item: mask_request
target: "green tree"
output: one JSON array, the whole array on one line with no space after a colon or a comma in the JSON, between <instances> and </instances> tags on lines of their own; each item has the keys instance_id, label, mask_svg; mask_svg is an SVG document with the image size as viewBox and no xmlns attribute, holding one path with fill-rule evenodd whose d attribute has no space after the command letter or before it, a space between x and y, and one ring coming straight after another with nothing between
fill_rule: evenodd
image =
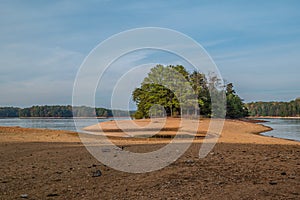
<instances>
[{"instance_id":1,"label":"green tree","mask_svg":"<svg viewBox=\"0 0 300 200\"><path fill-rule=\"evenodd\" d=\"M244 104L242 99L238 96L233 88L233 84L232 83L228 83L226 88L226 92L227 110L226 117L229 118L244 118L242 117L248 116L248 110L246 106Z\"/></svg>"},{"instance_id":2,"label":"green tree","mask_svg":"<svg viewBox=\"0 0 300 200\"><path fill-rule=\"evenodd\" d=\"M132 93L133 99L137 104L137 111L135 115L135 118L149 117L149 112L150 108L156 104L163 106L168 116L173 116L181 114L181 109L180 100L177 96L182 97L185 91L181 91L185 87L189 77L189 74L182 65L173 66L169 66L157 65L156 67L152 68L147 76L142 83L140 88L136 88Z\"/></svg>"},{"instance_id":3,"label":"green tree","mask_svg":"<svg viewBox=\"0 0 300 200\"><path fill-rule=\"evenodd\" d=\"M297 97L297 99L289 102L256 102L248 103L247 106L249 110L250 115L253 116L271 116L290 117L296 117L300 116L300 101Z\"/></svg>"},{"instance_id":4,"label":"green tree","mask_svg":"<svg viewBox=\"0 0 300 200\"><path fill-rule=\"evenodd\" d=\"M134 116L136 118L147 118L150 116L149 111L155 104L161 105L165 110L168 116L173 116L186 114L190 115L192 109L197 116L197 108L200 107L200 114L207 117L211 116L211 107L212 109L211 95L217 96L221 100L226 98L229 103L227 106L227 117L234 118L240 118L248 115L248 111L240 97L234 92L232 83L228 84L227 87L226 97L223 95L224 87L221 82L216 76L212 75L208 81L204 74L195 71L190 74L182 65L172 66L168 66L158 65L151 69L147 77L145 78L140 87L135 89L132 94L133 98L137 105L137 110ZM217 116L224 116L224 105L218 102L214 102L214 114ZM191 88L191 91L182 91L187 89L185 88ZM177 73L173 73L175 69ZM197 102L193 101L195 98Z\"/></svg>"},{"instance_id":5,"label":"green tree","mask_svg":"<svg viewBox=\"0 0 300 200\"><path fill-rule=\"evenodd\" d=\"M17 117L19 116L19 112L20 108L12 107L4 107L0 108L0 116L1 118L12 117Z\"/></svg>"}]
</instances>

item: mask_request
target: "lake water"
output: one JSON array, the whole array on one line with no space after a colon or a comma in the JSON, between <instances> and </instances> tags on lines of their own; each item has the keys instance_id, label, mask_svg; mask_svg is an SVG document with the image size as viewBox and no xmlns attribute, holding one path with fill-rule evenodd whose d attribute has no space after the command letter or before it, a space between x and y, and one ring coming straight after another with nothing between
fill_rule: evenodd
<instances>
[{"instance_id":1,"label":"lake water","mask_svg":"<svg viewBox=\"0 0 300 200\"><path fill-rule=\"evenodd\" d=\"M50 119L46 118L32 119L7 118L6 118L4 119L0 119L0 126L18 126L28 128L43 128L59 130L65 130L76 131L76 127L72 118L66 119ZM267 132L261 134L263 135L276 137L295 140L300 141L300 119L263 119L269 122L262 123L262 124L270 127L274 129L274 130ZM78 123L80 129L81 128L95 124L95 119L84 118L82 119L76 119ZM108 121L113 119L98 119L99 122ZM129 119L127 118L119 118L122 119Z\"/></svg>"},{"instance_id":2,"label":"lake water","mask_svg":"<svg viewBox=\"0 0 300 200\"><path fill-rule=\"evenodd\" d=\"M75 126L74 121L72 118L64 119L41 118L34 118L30 119L30 118L26 119L12 118L2 118L4 119L0 119L0 126L18 126L28 128L42 128L58 130L65 130L76 131L76 127ZM85 118L81 119L76 119L78 127L81 129L81 128L95 124L95 119L88 118ZM99 122L108 121L112 119L110 119L98 119Z\"/></svg>"},{"instance_id":3,"label":"lake water","mask_svg":"<svg viewBox=\"0 0 300 200\"><path fill-rule=\"evenodd\" d=\"M268 132L262 133L262 135L271 136L275 137L288 139L300 141L300 119L275 119L265 118L267 119L262 119L267 121L269 122L261 123L262 124L268 126L274 129L274 130Z\"/></svg>"}]
</instances>

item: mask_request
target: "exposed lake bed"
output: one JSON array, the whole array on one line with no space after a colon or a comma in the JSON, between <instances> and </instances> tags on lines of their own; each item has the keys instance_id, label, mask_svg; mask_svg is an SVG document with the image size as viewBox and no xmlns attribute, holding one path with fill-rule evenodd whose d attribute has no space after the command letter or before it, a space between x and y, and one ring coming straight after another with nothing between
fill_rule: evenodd
<instances>
[{"instance_id":1,"label":"exposed lake bed","mask_svg":"<svg viewBox=\"0 0 300 200\"><path fill-rule=\"evenodd\" d=\"M267 130L267 127L258 124L234 120L226 120L222 135L213 150L203 159L198 158L198 152L201 145L201 139L196 140L185 154L172 164L160 170L148 173L136 174L121 172L102 164L93 157L81 143L77 133L68 131L9 127L0 127L1 140L0 145L1 170L0 199L17 199L23 194L27 194L28 199L43 199L55 195L55 199L133 199L137 198L150 199L162 199L171 197L182 199L220 199L226 197L233 199L239 199L243 197L249 199L299 199L300 181L299 171L300 161L300 144L297 142L262 136L255 133ZM154 138L147 139L121 138L112 138L113 143L123 146L125 151L138 152L149 152L163 147L170 140ZM103 173L98 178L93 175L99 170ZM201 123L204 130L208 122L204 119Z\"/></svg>"}]
</instances>

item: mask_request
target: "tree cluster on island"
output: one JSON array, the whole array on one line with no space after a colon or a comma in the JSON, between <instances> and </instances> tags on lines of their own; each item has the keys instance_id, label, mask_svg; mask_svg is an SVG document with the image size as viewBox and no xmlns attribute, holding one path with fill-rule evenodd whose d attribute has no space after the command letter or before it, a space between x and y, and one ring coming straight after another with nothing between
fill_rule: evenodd
<instances>
[{"instance_id":1,"label":"tree cluster on island","mask_svg":"<svg viewBox=\"0 0 300 200\"><path fill-rule=\"evenodd\" d=\"M180 116L182 110L181 106L182 106L175 93L179 94L182 88L186 88L184 84L188 83L193 90L193 92L196 96L198 105L200 110L200 115L206 117L211 117L212 111L211 92L222 93L215 89L216 85L218 85L226 91L222 91L226 94L227 107L226 105L226 118L242 118L248 116L248 111L244 104L242 99L237 95L233 88L233 84L231 83L224 85L220 85L220 80L215 76L207 77L202 73L195 71L190 73L181 65L172 66L172 65L167 66L159 65L152 68L142 83L140 87L135 89L132 94L133 98L137 105L137 110L133 117L138 119L143 118L149 118L151 114L151 109L154 106L159 105L163 108L157 111L164 111L166 116ZM187 99L190 94L189 92L184 91ZM187 81L178 81L183 78ZM174 88L171 84L175 84Z\"/></svg>"}]
</instances>

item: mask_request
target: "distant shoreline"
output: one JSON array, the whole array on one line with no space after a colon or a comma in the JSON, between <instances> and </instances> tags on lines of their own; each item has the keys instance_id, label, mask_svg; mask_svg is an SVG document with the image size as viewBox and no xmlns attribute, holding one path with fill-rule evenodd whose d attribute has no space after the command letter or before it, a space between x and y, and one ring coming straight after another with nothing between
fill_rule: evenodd
<instances>
[{"instance_id":1,"label":"distant shoreline","mask_svg":"<svg viewBox=\"0 0 300 200\"><path fill-rule=\"evenodd\" d=\"M15 118L22 119L95 119L93 118L102 119L106 119L121 118L129 118L127 117L0 117L0 119L17 119Z\"/></svg>"},{"instance_id":2,"label":"distant shoreline","mask_svg":"<svg viewBox=\"0 0 300 200\"><path fill-rule=\"evenodd\" d=\"M90 119L94 118L101 119L106 119L110 117L18 117L16 118L23 119Z\"/></svg>"}]
</instances>

